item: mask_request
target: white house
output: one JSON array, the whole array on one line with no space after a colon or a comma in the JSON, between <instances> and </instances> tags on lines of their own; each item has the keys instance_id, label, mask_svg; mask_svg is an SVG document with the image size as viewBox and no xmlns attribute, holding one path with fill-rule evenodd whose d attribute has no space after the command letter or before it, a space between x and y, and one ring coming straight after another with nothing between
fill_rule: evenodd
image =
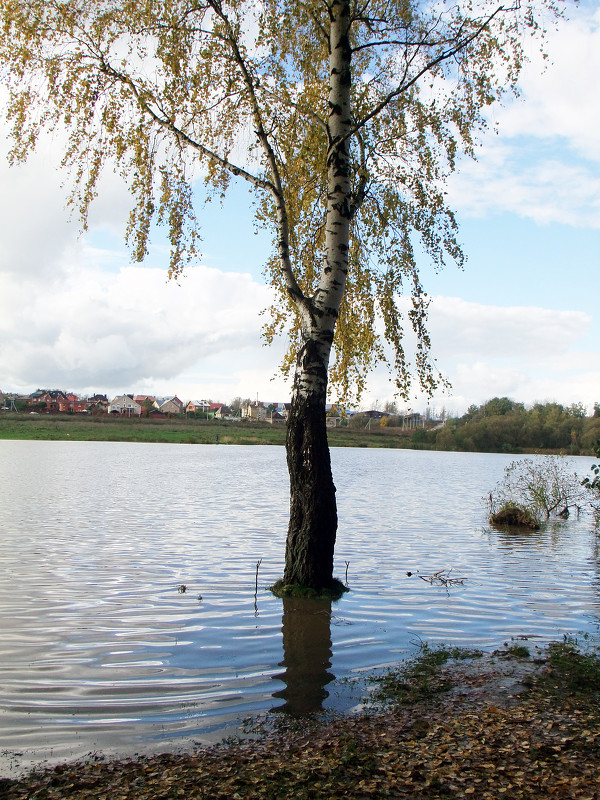
<instances>
[{"instance_id":1,"label":"white house","mask_svg":"<svg viewBox=\"0 0 600 800\"><path fill-rule=\"evenodd\" d=\"M123 394L125 395L116 396L111 402L108 409L108 413L117 413L123 416L132 416L136 415L140 416L142 412L142 406L134 400L133 395Z\"/></svg>"}]
</instances>

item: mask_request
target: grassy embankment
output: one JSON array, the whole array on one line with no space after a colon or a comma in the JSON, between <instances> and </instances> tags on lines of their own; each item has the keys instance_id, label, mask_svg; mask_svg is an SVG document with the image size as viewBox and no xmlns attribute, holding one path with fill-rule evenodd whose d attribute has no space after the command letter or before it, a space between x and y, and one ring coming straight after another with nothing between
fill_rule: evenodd
<instances>
[{"instance_id":1,"label":"grassy embankment","mask_svg":"<svg viewBox=\"0 0 600 800\"><path fill-rule=\"evenodd\" d=\"M25 440L100 441L200 444L285 445L285 425L242 421L230 422L181 417L159 419L153 418L71 415L55 415L2 412L0 416L0 439ZM484 438L475 442L472 437L464 441L456 439L453 420L442 428L438 426L404 430L400 427L382 427L376 423L366 427L348 426L328 429L329 444L333 447L397 448L427 450L451 450L472 452L537 453L551 454L593 455L593 443L600 437L599 419L582 420L586 427L585 441L576 446L544 446L543 436L537 445L522 446L510 444L510 440L490 442ZM462 426L472 432L485 423Z\"/></svg>"},{"instance_id":2,"label":"grassy embankment","mask_svg":"<svg viewBox=\"0 0 600 800\"><path fill-rule=\"evenodd\" d=\"M23 440L101 441L122 442L149 442L153 443L283 445L285 441L285 426L280 424L245 422L238 423L182 418L161 419L147 418L124 418L103 416L93 417L74 415L35 415L4 412L0 416L0 439ZM331 446L348 447L410 447L409 432L396 428L377 428L370 430L344 428L329 429L329 441Z\"/></svg>"}]
</instances>

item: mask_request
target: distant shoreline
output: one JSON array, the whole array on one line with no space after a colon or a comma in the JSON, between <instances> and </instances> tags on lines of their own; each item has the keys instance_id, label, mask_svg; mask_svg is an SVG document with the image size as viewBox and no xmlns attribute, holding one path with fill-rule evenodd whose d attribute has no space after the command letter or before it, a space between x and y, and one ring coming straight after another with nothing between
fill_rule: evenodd
<instances>
[{"instance_id":1,"label":"distant shoreline","mask_svg":"<svg viewBox=\"0 0 600 800\"><path fill-rule=\"evenodd\" d=\"M0 416L0 440L81 441L135 442L186 444L257 445L285 445L286 428L284 423L249 422L245 421L233 422L181 417L162 418L91 416L68 414L38 414L2 412ZM424 442L412 441L413 431L390 427L365 429L342 426L327 430L330 447L353 447L428 450L445 450ZM542 449L534 451L546 454L561 454L563 450ZM584 451L567 455L594 455ZM515 447L514 455L518 455L524 452ZM461 450L453 449L458 452L474 452Z\"/></svg>"}]
</instances>

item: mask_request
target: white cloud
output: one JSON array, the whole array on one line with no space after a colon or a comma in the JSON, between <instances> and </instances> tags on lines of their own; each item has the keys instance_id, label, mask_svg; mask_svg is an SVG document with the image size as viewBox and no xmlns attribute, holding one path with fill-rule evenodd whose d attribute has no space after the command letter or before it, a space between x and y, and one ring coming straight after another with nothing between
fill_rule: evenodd
<instances>
[{"instance_id":1,"label":"white cloud","mask_svg":"<svg viewBox=\"0 0 600 800\"><path fill-rule=\"evenodd\" d=\"M540 224L558 223L581 227L600 228L600 174L581 164L567 164L554 158L535 161L529 166L524 166L513 159L511 149L501 145L488 154L478 163L467 163L452 180L449 192L452 204L468 216L483 217L495 212L509 211L531 219Z\"/></svg>"},{"instance_id":2,"label":"white cloud","mask_svg":"<svg viewBox=\"0 0 600 800\"><path fill-rule=\"evenodd\" d=\"M600 67L600 11L596 8L594 14L575 8L572 19L560 22L556 31L550 31L547 38L548 63L544 61L533 43L530 49L530 62L525 65L521 77L522 96L505 107L493 107L491 117L500 135L490 132L483 137L477 163L465 160L449 183L450 203L466 215L482 216L499 211L510 211L543 224L554 222L600 228L600 139L596 133L600 128L600 101L596 85Z\"/></svg>"},{"instance_id":3,"label":"white cloud","mask_svg":"<svg viewBox=\"0 0 600 800\"><path fill-rule=\"evenodd\" d=\"M77 388L82 386L133 387L147 380L171 381L175 392L178 375L210 358L222 360L221 372L226 372L226 360L239 358L260 346L260 310L269 303L269 290L246 274L221 272L201 266L191 268L178 284L167 281L165 270L126 266L113 273L84 268L80 264L67 269L64 281L43 284L8 276L4 278L0 314L4 334L0 348L0 372L8 382L19 386L29 384Z\"/></svg>"},{"instance_id":4,"label":"white cloud","mask_svg":"<svg viewBox=\"0 0 600 800\"><path fill-rule=\"evenodd\" d=\"M459 298L434 298L431 303L430 328L432 338L436 345L438 359L476 358L484 353L488 359L509 357L517 361L532 358L552 358L569 350L577 340L585 335L591 323L589 316L581 311L561 311L530 307L497 307L465 301Z\"/></svg>"},{"instance_id":5,"label":"white cloud","mask_svg":"<svg viewBox=\"0 0 600 800\"><path fill-rule=\"evenodd\" d=\"M80 222L76 208L68 208L69 179L59 168L61 153L59 136L40 140L37 148L24 164L9 165L6 155L9 149L8 143L0 149L0 182L4 189L0 196L0 273L15 273L23 279L44 273L46 280L62 280L65 267L74 258L81 258L85 244L80 238ZM108 172L103 177L99 186L99 195L91 207L88 222L91 230L123 238L130 202L126 187L118 176ZM87 256L101 259L101 251L89 251ZM8 127L0 123L0 142Z\"/></svg>"},{"instance_id":6,"label":"white cloud","mask_svg":"<svg viewBox=\"0 0 600 800\"><path fill-rule=\"evenodd\" d=\"M183 400L206 397L225 402L238 395L280 401L288 399L290 390L282 378L272 380L282 355L283 344L268 349L261 344L259 311L267 305L270 291L246 274L222 272L199 265L191 270L180 286L166 280L164 270L126 266L111 272L69 267L68 278L60 286L5 281L8 290L0 299L0 375L15 389L29 389L41 386L88 391L129 391L179 395ZM568 404L581 401L589 407L598 399L600 353L584 353L579 346L589 327L591 318L583 312L527 307L501 307L467 302L459 298L437 297L431 301L430 322L433 350L440 368L453 384L452 395L437 394L430 403L463 412L471 403L480 403L498 394L528 403L549 399ZM393 391L383 370L375 371L364 404L391 398ZM423 410L428 401L416 393L412 406Z\"/></svg>"},{"instance_id":7,"label":"white cloud","mask_svg":"<svg viewBox=\"0 0 600 800\"><path fill-rule=\"evenodd\" d=\"M501 307L468 302L458 298L434 297L430 307L430 327L433 352L440 370L453 386L450 394L438 393L429 402L432 407L453 409L455 413L463 413L471 403L479 404L495 396L508 396L517 401L528 403L543 400L552 400L566 404L582 401L590 410L599 397L600 377L600 352L586 352L579 347L591 324L590 316L580 311L560 311L531 307ZM393 393L383 370L376 370L362 407L379 400L391 399ZM429 401L417 391L408 405L423 410Z\"/></svg>"},{"instance_id":8,"label":"white cloud","mask_svg":"<svg viewBox=\"0 0 600 800\"><path fill-rule=\"evenodd\" d=\"M593 11L575 6L571 10L571 18L559 22L556 30L550 30L547 36L547 61L543 59L538 47L532 43L528 53L530 61L525 66L520 80L523 102L514 103L498 112L498 119L503 135L514 137L528 134L539 138L562 137L575 150L587 158L600 161L600 142L597 133L600 123L600 103L597 90L597 77L600 72L600 10L596 4Z\"/></svg>"},{"instance_id":9,"label":"white cloud","mask_svg":"<svg viewBox=\"0 0 600 800\"><path fill-rule=\"evenodd\" d=\"M69 243L77 237L76 226L69 223L68 213L64 209L64 194L60 187L58 177L50 172L43 154L35 154L28 165L10 167L5 159L0 159L0 180L4 189L0 196L0 272L14 272L24 277L41 272L53 275L60 269L59 261Z\"/></svg>"}]
</instances>

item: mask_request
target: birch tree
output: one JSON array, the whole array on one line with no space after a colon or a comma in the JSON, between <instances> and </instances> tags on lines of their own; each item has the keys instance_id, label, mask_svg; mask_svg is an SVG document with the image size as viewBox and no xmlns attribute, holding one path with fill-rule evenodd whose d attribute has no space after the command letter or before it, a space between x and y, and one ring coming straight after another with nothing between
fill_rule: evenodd
<instances>
[{"instance_id":1,"label":"birch tree","mask_svg":"<svg viewBox=\"0 0 600 800\"><path fill-rule=\"evenodd\" d=\"M374 364L386 362L399 397L408 397L413 377L430 394L441 380L430 357L426 298L418 269L424 258L440 269L448 259L463 264L455 218L443 188L460 155L473 156L477 137L485 125L485 109L508 92L515 92L523 58L522 40L540 32L555 9L552 0L516 0L512 6L493 0L109 0L0 0L0 70L10 94L5 113L12 124L12 161L27 159L42 135L58 130L65 144L62 166L72 179L70 201L85 229L88 210L99 188L103 169L118 172L130 188L132 203L126 234L134 260L144 260L153 223L166 225L171 243L169 274L175 277L197 254L195 198L203 192L223 194L232 180L245 182L253 189L257 223L273 232L273 253L264 271L276 297L264 332L268 340L285 330L291 346L281 368L294 377L287 434L287 460L290 477L290 516L283 583L321 589L331 585L337 524L335 492L326 435L325 406L328 390L345 399L359 395ZM416 352L404 352L405 328L416 334Z\"/></svg>"}]
</instances>

